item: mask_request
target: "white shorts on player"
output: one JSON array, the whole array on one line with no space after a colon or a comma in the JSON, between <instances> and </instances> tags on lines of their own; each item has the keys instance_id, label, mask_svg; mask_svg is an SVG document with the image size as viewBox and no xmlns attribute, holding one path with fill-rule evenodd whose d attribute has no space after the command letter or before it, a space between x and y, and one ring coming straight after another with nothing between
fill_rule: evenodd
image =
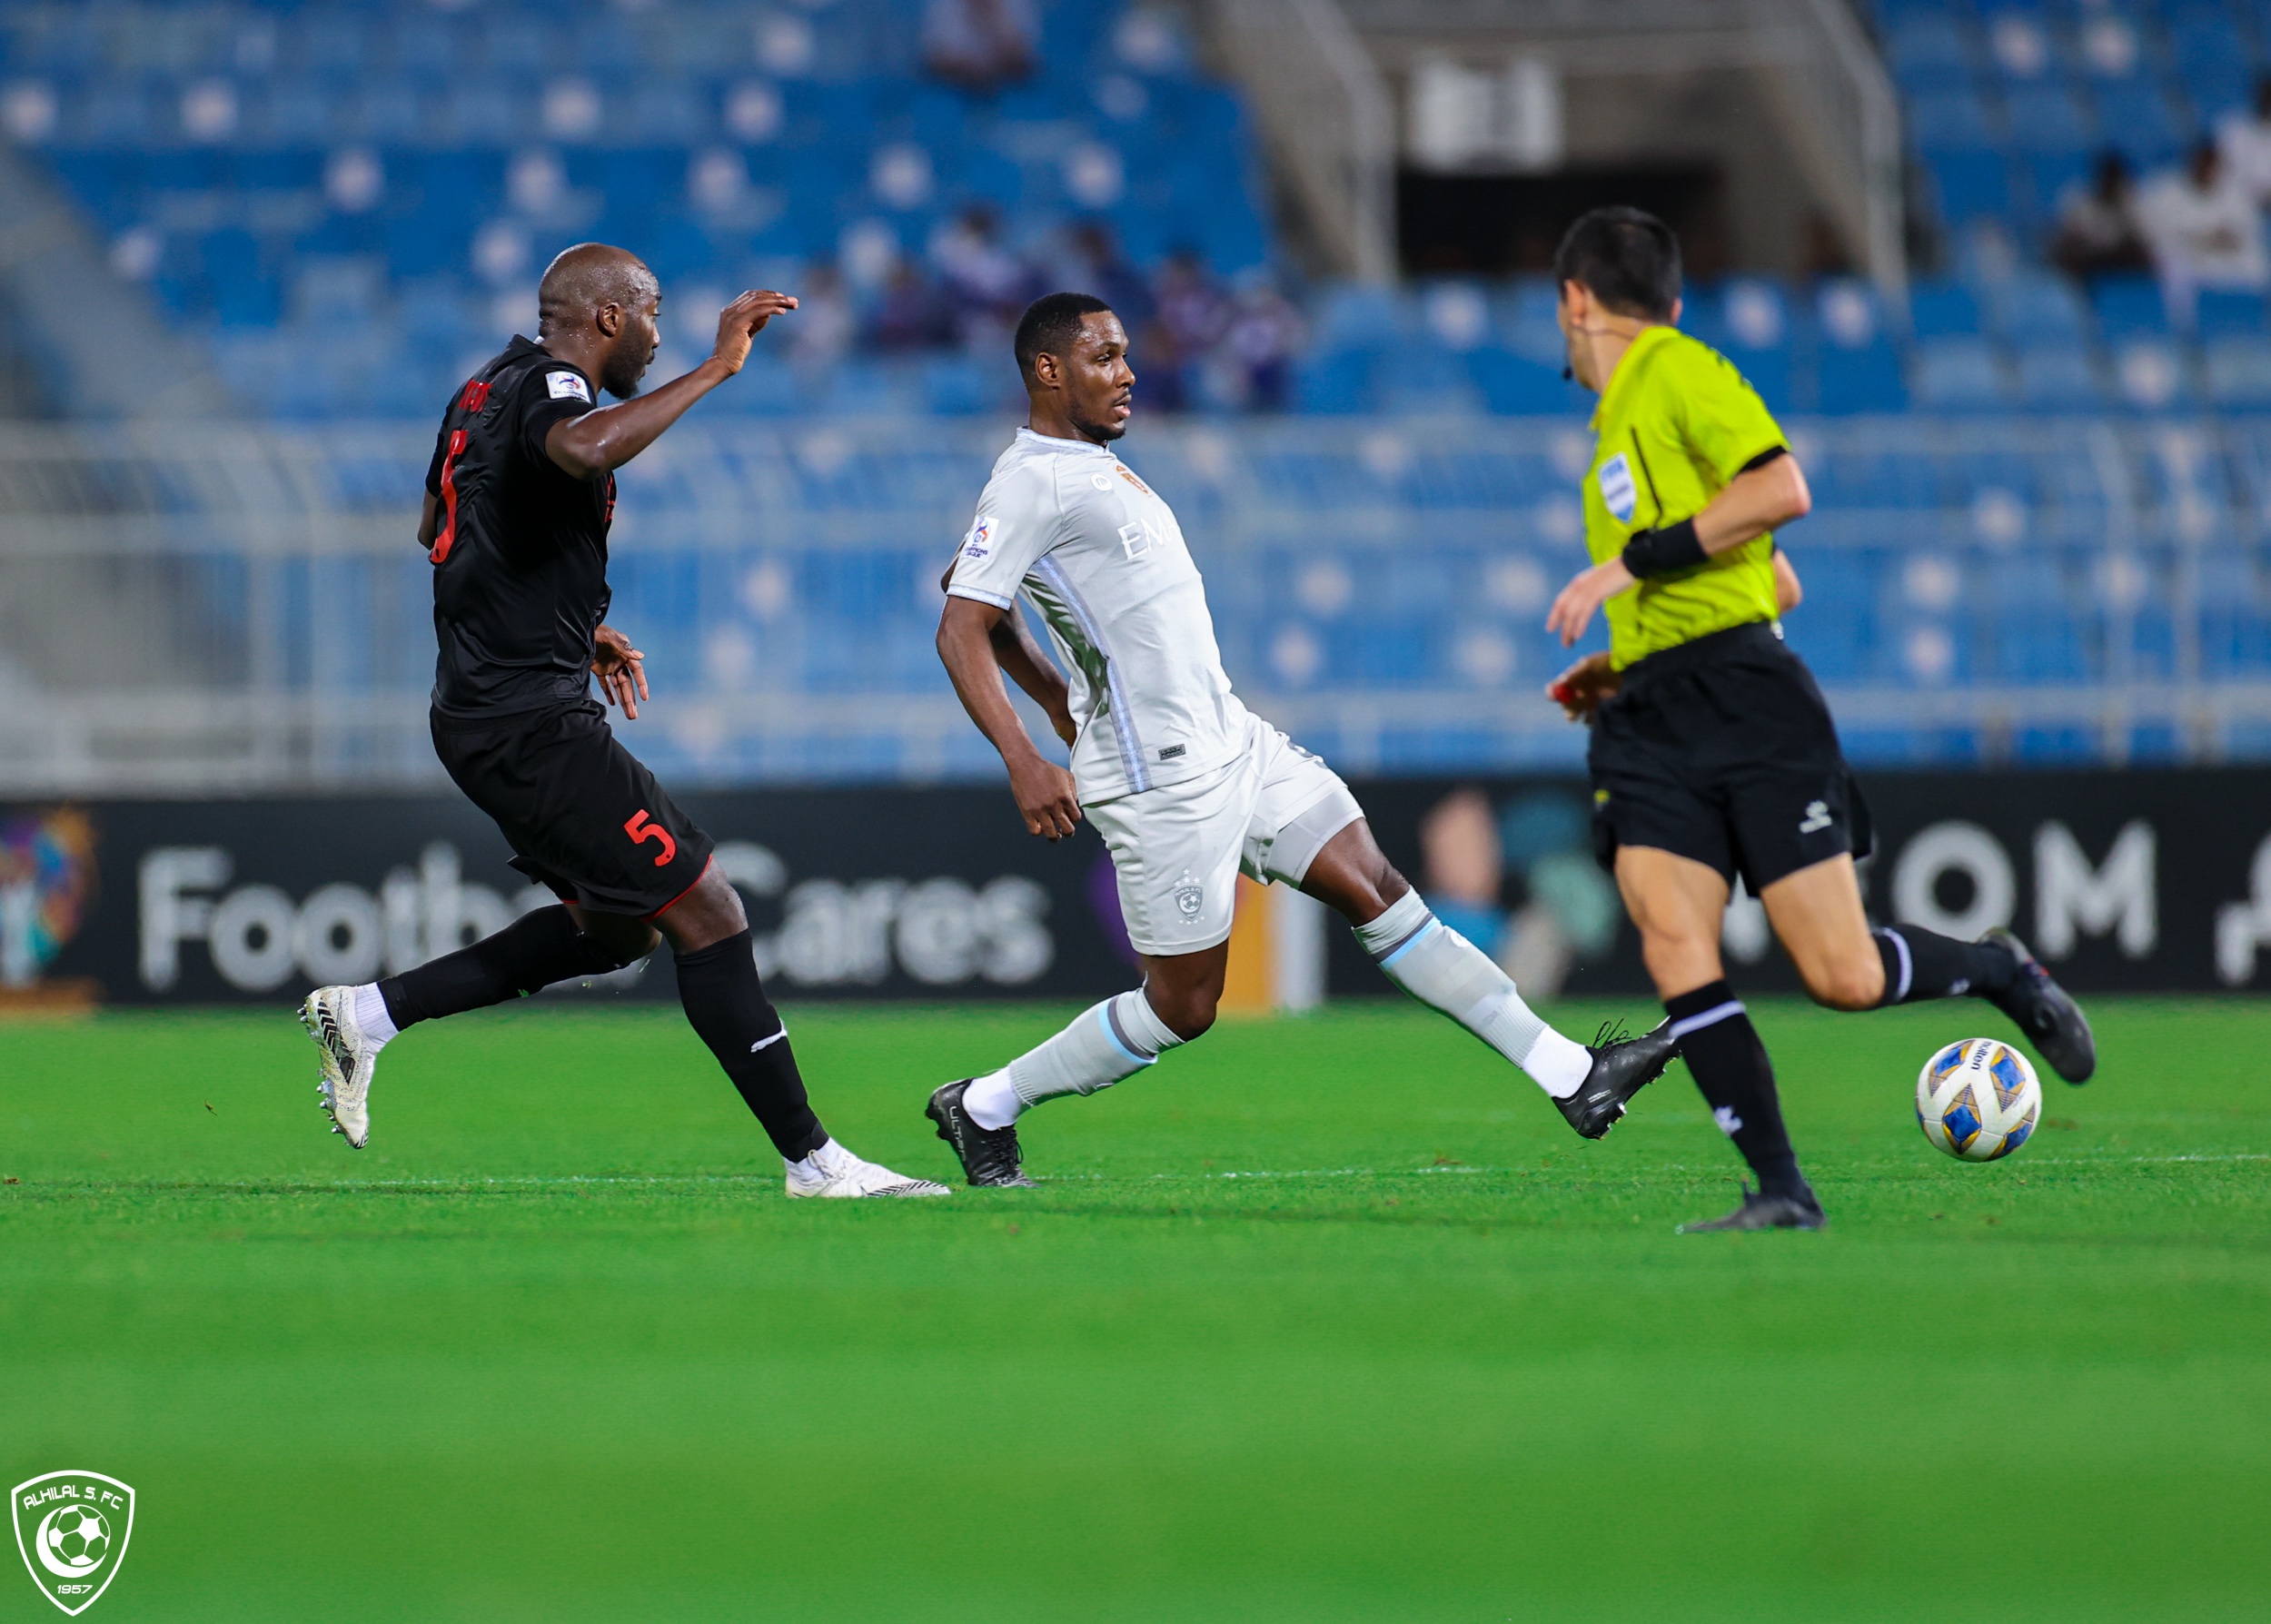
<instances>
[{"instance_id":1,"label":"white shorts on player","mask_svg":"<svg viewBox=\"0 0 2271 1624\"><path fill-rule=\"evenodd\" d=\"M1203 777L1087 805L1083 808L1111 850L1124 921L1132 946L1147 956L1168 956L1202 951L1225 941L1231 933L1238 875L1299 887L1314 858L1332 837L1364 816L1353 794L1334 770L1273 726L1247 714L1245 748L1228 764Z\"/></svg>"}]
</instances>

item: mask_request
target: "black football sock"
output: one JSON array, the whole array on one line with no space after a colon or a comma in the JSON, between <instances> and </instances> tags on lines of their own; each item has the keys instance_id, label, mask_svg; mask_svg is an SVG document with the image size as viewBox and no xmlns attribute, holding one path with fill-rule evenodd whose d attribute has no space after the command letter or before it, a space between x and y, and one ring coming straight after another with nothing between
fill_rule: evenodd
<instances>
[{"instance_id":1,"label":"black football sock","mask_svg":"<svg viewBox=\"0 0 2271 1624\"><path fill-rule=\"evenodd\" d=\"M800 1161L829 1139L812 1110L780 1016L765 995L753 958L751 932L747 929L702 949L677 955L676 970L681 1002L690 1024L710 1049L786 1161Z\"/></svg>"},{"instance_id":2,"label":"black football sock","mask_svg":"<svg viewBox=\"0 0 2271 1624\"><path fill-rule=\"evenodd\" d=\"M1965 995L1989 996L2008 990L2020 972L2016 956L1998 943L1965 943L1905 924L1873 931L1885 971L1885 987L1879 1006Z\"/></svg>"},{"instance_id":3,"label":"black football sock","mask_svg":"<svg viewBox=\"0 0 2271 1624\"><path fill-rule=\"evenodd\" d=\"M618 953L582 933L564 905L534 910L496 934L398 975L382 978L377 984L388 1013L397 1028L507 1001L566 979L612 972L626 962Z\"/></svg>"},{"instance_id":4,"label":"black football sock","mask_svg":"<svg viewBox=\"0 0 2271 1624\"><path fill-rule=\"evenodd\" d=\"M1663 1003L1689 1069L1721 1130L1729 1135L1757 1177L1763 1193L1812 1197L1800 1171L1782 1121L1770 1062L1742 1005L1723 978Z\"/></svg>"}]
</instances>

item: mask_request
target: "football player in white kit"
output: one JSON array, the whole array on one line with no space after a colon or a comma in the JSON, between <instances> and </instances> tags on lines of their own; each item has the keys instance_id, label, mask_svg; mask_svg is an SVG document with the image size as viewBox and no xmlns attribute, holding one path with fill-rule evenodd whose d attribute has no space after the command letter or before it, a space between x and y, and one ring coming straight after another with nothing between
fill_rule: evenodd
<instances>
[{"instance_id":1,"label":"football player in white kit","mask_svg":"<svg viewBox=\"0 0 2271 1624\"><path fill-rule=\"evenodd\" d=\"M1126 432L1134 381L1123 324L1102 301L1056 292L1027 310L1015 337L1031 415L997 464L949 573L937 645L966 708L1002 756L1028 831L1056 841L1087 817L1112 852L1125 925L1147 972L1142 985L1088 1009L1059 1034L996 1072L938 1088L927 1109L974 1185L1026 1185L1015 1121L1044 1099L1107 1088L1210 1028L1224 986L1238 874L1295 886L1341 912L1393 983L1467 1028L1535 1080L1582 1136L1599 1138L1676 1052L1668 1030L1591 1048L1555 1032L1530 1009L1498 965L1440 921L1380 852L1352 792L1329 767L1240 704L1223 668L1200 575L1170 508L1108 448ZM1005 694L1005 673L1036 700L1072 748L1070 773L1042 757ZM1038 609L1068 679L1026 635L1015 606L1021 594Z\"/></svg>"}]
</instances>

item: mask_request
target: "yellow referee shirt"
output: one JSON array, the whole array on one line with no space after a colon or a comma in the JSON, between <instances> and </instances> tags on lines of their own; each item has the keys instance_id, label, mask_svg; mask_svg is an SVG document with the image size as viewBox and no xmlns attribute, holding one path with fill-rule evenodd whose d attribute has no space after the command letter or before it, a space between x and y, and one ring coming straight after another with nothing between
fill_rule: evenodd
<instances>
[{"instance_id":1,"label":"yellow referee shirt","mask_svg":"<svg viewBox=\"0 0 2271 1624\"><path fill-rule=\"evenodd\" d=\"M1787 441L1755 391L1723 356L1673 327L1655 326L1643 330L1620 361L1592 419L1597 444L1583 493L1586 544L1594 563L1618 557L1633 533L1680 522L1699 513L1753 458ZM1647 656L1713 632L1778 617L1770 533L1714 556L1700 568L1642 582L1606 602L1612 666L1620 671Z\"/></svg>"}]
</instances>

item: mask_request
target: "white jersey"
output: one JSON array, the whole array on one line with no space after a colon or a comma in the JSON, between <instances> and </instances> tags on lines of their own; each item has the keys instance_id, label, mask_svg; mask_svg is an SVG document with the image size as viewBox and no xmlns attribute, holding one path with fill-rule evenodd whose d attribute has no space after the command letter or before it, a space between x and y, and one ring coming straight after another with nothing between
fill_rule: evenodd
<instances>
[{"instance_id":1,"label":"white jersey","mask_svg":"<svg viewBox=\"0 0 2271 1624\"><path fill-rule=\"evenodd\" d=\"M1088 805L1218 770L1246 748L1249 723L1225 672L1201 579L1171 509L1107 449L1088 442L1045 437L1023 428L997 462L955 563L947 592L1008 609L1021 590L1036 605L1069 673L1071 708L1079 728L1071 763L1079 799Z\"/></svg>"}]
</instances>

